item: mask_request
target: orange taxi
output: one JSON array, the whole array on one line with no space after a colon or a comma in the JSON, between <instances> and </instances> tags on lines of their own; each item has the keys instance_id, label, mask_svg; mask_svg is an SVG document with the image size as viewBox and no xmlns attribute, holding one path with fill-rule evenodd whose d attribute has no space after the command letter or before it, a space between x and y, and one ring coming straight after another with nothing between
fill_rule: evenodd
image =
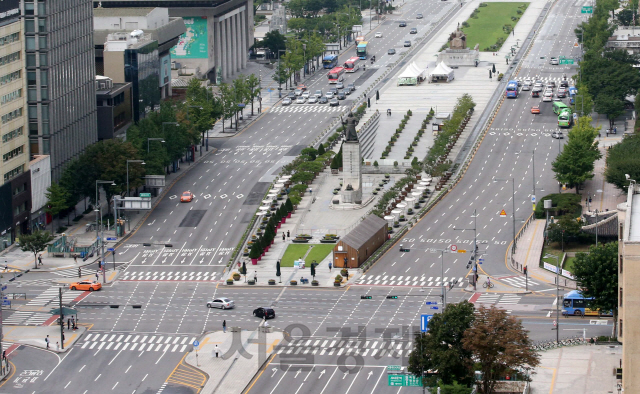
<instances>
[{"instance_id":1,"label":"orange taxi","mask_svg":"<svg viewBox=\"0 0 640 394\"><path fill-rule=\"evenodd\" d=\"M71 290L92 291L100 290L102 286L101 285L100 283L95 281L85 280L86 281L81 281L70 284L70 288Z\"/></svg>"},{"instance_id":2,"label":"orange taxi","mask_svg":"<svg viewBox=\"0 0 640 394\"><path fill-rule=\"evenodd\" d=\"M533 106L531 109L531 113L534 114L540 114L540 110L539 106Z\"/></svg>"},{"instance_id":3,"label":"orange taxi","mask_svg":"<svg viewBox=\"0 0 640 394\"><path fill-rule=\"evenodd\" d=\"M190 191L185 191L184 193L183 191L180 201L183 202L190 202L193 200L194 196Z\"/></svg>"},{"instance_id":4,"label":"orange taxi","mask_svg":"<svg viewBox=\"0 0 640 394\"><path fill-rule=\"evenodd\" d=\"M300 84L296 87L299 89L303 91L306 91L307 90L307 86L303 84Z\"/></svg>"}]
</instances>

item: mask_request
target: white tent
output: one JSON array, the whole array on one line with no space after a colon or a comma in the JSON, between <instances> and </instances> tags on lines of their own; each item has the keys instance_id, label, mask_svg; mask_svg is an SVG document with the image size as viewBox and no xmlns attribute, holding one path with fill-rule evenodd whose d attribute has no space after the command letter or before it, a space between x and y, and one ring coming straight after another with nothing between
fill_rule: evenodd
<instances>
[{"instance_id":1,"label":"white tent","mask_svg":"<svg viewBox=\"0 0 640 394\"><path fill-rule=\"evenodd\" d=\"M426 74L426 70L422 69L415 64L413 61L404 71L398 78L398 86L407 85L417 85L420 79L424 78Z\"/></svg>"},{"instance_id":2,"label":"white tent","mask_svg":"<svg viewBox=\"0 0 640 394\"><path fill-rule=\"evenodd\" d=\"M436 67L429 75L430 82L436 82L442 80L446 80L447 83L454 79L454 71L450 68L443 62L440 62Z\"/></svg>"}]
</instances>

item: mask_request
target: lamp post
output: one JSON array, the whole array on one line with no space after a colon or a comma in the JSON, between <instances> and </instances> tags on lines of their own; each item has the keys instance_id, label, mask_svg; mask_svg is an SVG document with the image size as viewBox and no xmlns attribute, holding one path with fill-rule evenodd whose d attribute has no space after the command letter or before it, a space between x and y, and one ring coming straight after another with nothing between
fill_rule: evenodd
<instances>
[{"instance_id":1,"label":"lamp post","mask_svg":"<svg viewBox=\"0 0 640 394\"><path fill-rule=\"evenodd\" d=\"M127 195L128 197L130 195L129 190L130 192L129 183L129 163L140 163L143 165L147 164L143 161L145 160L127 160L126 163L126 167L127 173L126 171L127 191Z\"/></svg>"},{"instance_id":2,"label":"lamp post","mask_svg":"<svg viewBox=\"0 0 640 394\"><path fill-rule=\"evenodd\" d=\"M96 180L96 206L99 206L98 201L99 203L98 185L101 184L109 184L112 186L116 186L115 181ZM101 209L94 209L96 213L96 237L98 241L100 239L98 229L99 229L98 222L98 218L100 210ZM100 221L102 219L100 214Z\"/></svg>"},{"instance_id":3,"label":"lamp post","mask_svg":"<svg viewBox=\"0 0 640 394\"><path fill-rule=\"evenodd\" d=\"M161 143L165 143L165 140L162 138L147 138L148 147L147 151L149 154L150 148L149 141L161 141Z\"/></svg>"},{"instance_id":4,"label":"lamp post","mask_svg":"<svg viewBox=\"0 0 640 394\"><path fill-rule=\"evenodd\" d=\"M474 269L473 271L477 273L478 270L477 255L478 248L477 243L477 210L475 209L472 217L474 218L474 228L471 229L459 228L454 227L453 229L456 231L474 230L474 246L472 254L472 258L474 262ZM474 289L475 291L477 285L475 279L475 274L474 276Z\"/></svg>"},{"instance_id":5,"label":"lamp post","mask_svg":"<svg viewBox=\"0 0 640 394\"><path fill-rule=\"evenodd\" d=\"M556 316L556 325L554 329L556 330L556 342L559 342L559 306L560 302L559 293L559 273L560 269L559 264L559 256L555 255L547 254L543 258L555 258L556 260Z\"/></svg>"},{"instance_id":6,"label":"lamp post","mask_svg":"<svg viewBox=\"0 0 640 394\"><path fill-rule=\"evenodd\" d=\"M512 206L513 232L512 253L515 253L515 246L516 242L515 237L516 232L515 231L515 191L514 178L500 179L494 177L493 182L505 182L509 180L510 179L512 184Z\"/></svg>"}]
</instances>

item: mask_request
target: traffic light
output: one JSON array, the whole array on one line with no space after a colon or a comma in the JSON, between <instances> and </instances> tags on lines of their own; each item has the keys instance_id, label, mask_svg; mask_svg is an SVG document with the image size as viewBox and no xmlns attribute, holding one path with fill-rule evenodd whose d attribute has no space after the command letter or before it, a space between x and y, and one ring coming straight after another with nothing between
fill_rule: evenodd
<instances>
[{"instance_id":1,"label":"traffic light","mask_svg":"<svg viewBox=\"0 0 640 394\"><path fill-rule=\"evenodd\" d=\"M473 263L473 260L469 260L467 264L466 269L470 269Z\"/></svg>"},{"instance_id":2,"label":"traffic light","mask_svg":"<svg viewBox=\"0 0 640 394\"><path fill-rule=\"evenodd\" d=\"M389 299L398 299L398 296L396 295L387 295L386 298Z\"/></svg>"},{"instance_id":3,"label":"traffic light","mask_svg":"<svg viewBox=\"0 0 640 394\"><path fill-rule=\"evenodd\" d=\"M406 248L401 244L399 248L399 251L402 252L408 252L411 250L408 248Z\"/></svg>"},{"instance_id":4,"label":"traffic light","mask_svg":"<svg viewBox=\"0 0 640 394\"><path fill-rule=\"evenodd\" d=\"M372 299L372 296L368 295L361 295L361 299Z\"/></svg>"}]
</instances>

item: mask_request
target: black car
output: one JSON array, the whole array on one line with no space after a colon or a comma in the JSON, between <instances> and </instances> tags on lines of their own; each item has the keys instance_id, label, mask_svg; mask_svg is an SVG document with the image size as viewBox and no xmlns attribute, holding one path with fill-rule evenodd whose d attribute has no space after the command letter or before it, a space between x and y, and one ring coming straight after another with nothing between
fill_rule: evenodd
<instances>
[{"instance_id":1,"label":"black car","mask_svg":"<svg viewBox=\"0 0 640 394\"><path fill-rule=\"evenodd\" d=\"M343 91L345 95L350 95L351 93L351 89L347 87L347 89L346 87Z\"/></svg>"},{"instance_id":2,"label":"black car","mask_svg":"<svg viewBox=\"0 0 640 394\"><path fill-rule=\"evenodd\" d=\"M343 91L339 91L341 92L338 92L337 97L338 100L342 100L346 99L346 96L344 92Z\"/></svg>"},{"instance_id":3,"label":"black car","mask_svg":"<svg viewBox=\"0 0 640 394\"><path fill-rule=\"evenodd\" d=\"M253 316L257 316L255 317L270 319L275 318L275 310L269 307L259 307L253 311Z\"/></svg>"},{"instance_id":4,"label":"black car","mask_svg":"<svg viewBox=\"0 0 640 394\"><path fill-rule=\"evenodd\" d=\"M563 87L567 88L569 85L568 81L564 80L560 82L560 86Z\"/></svg>"},{"instance_id":5,"label":"black car","mask_svg":"<svg viewBox=\"0 0 640 394\"><path fill-rule=\"evenodd\" d=\"M335 97L338 93L338 89L336 88L330 88L329 90Z\"/></svg>"},{"instance_id":6,"label":"black car","mask_svg":"<svg viewBox=\"0 0 640 394\"><path fill-rule=\"evenodd\" d=\"M356 89L355 85L353 83L349 83L347 86L347 89L350 89L351 91L355 91Z\"/></svg>"},{"instance_id":7,"label":"black car","mask_svg":"<svg viewBox=\"0 0 640 394\"><path fill-rule=\"evenodd\" d=\"M389 49L388 51L388 55L394 55L396 52L396 50L394 49Z\"/></svg>"},{"instance_id":8,"label":"black car","mask_svg":"<svg viewBox=\"0 0 640 394\"><path fill-rule=\"evenodd\" d=\"M294 91L292 91L287 94L287 97L292 98L290 99L294 100L296 99L296 95Z\"/></svg>"},{"instance_id":9,"label":"black car","mask_svg":"<svg viewBox=\"0 0 640 394\"><path fill-rule=\"evenodd\" d=\"M324 104L328 103L328 101L327 97L323 96L319 98L318 99L318 103L320 104Z\"/></svg>"},{"instance_id":10,"label":"black car","mask_svg":"<svg viewBox=\"0 0 640 394\"><path fill-rule=\"evenodd\" d=\"M406 21L399 21L399 27L406 27Z\"/></svg>"}]
</instances>

